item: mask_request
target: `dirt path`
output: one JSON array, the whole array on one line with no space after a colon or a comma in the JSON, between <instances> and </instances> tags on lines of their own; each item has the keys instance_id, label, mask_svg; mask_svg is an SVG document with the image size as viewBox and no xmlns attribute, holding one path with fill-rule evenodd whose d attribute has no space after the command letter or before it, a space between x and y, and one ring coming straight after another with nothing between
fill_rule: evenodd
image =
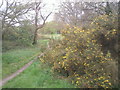
<instances>
[{"instance_id":1,"label":"dirt path","mask_svg":"<svg viewBox=\"0 0 120 90\"><path fill-rule=\"evenodd\" d=\"M41 54L35 58L33 59L35 60L32 60L28 63L26 64L21 68L11 75L5 78L1 81L0 82L0 88L2 86L10 80L17 76L18 75L26 69L36 60L38 59L36 58L40 58L43 54L44 55L43 53Z\"/></svg>"},{"instance_id":2,"label":"dirt path","mask_svg":"<svg viewBox=\"0 0 120 90\"><path fill-rule=\"evenodd\" d=\"M0 87L1 87L10 80L17 76L18 75L26 69L28 68L26 67L29 67L33 62L39 58L44 55L47 50L51 49L49 45L48 43L47 48L44 53L42 53L36 57L28 63L14 73L7 77L1 80L3 81L0 81Z\"/></svg>"},{"instance_id":3,"label":"dirt path","mask_svg":"<svg viewBox=\"0 0 120 90\"><path fill-rule=\"evenodd\" d=\"M11 75L5 78L1 81L0 82L0 88L2 86L10 80L17 76L18 75L22 72L33 63L34 60L31 60L31 61L21 68L17 71Z\"/></svg>"}]
</instances>

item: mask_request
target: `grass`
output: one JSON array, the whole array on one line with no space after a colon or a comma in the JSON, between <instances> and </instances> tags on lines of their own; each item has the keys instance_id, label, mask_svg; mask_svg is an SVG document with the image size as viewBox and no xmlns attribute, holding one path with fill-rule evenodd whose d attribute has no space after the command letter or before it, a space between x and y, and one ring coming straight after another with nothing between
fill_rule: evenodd
<instances>
[{"instance_id":1,"label":"grass","mask_svg":"<svg viewBox=\"0 0 120 90\"><path fill-rule=\"evenodd\" d=\"M55 78L54 77L52 74L52 71L51 73L50 68L45 66L46 65L41 64L41 62L39 61L37 61L35 62L22 73L18 76L10 81L5 85L4 84L3 88L74 88L74 86L67 82L67 81Z\"/></svg>"},{"instance_id":2,"label":"grass","mask_svg":"<svg viewBox=\"0 0 120 90\"><path fill-rule=\"evenodd\" d=\"M23 66L31 60L32 58L31 59L29 58L36 54L40 53L42 50L44 46L45 48L45 46L47 42L45 41L41 41L43 40L39 41L40 44L41 42L41 45L35 46L28 48L19 49L13 50L8 51L3 53L2 56L2 77L4 78L8 76L12 73L14 72Z\"/></svg>"},{"instance_id":3,"label":"grass","mask_svg":"<svg viewBox=\"0 0 120 90\"><path fill-rule=\"evenodd\" d=\"M41 35L37 38L42 39L40 38L45 39L62 39L62 35L60 34L39 34Z\"/></svg>"},{"instance_id":4,"label":"grass","mask_svg":"<svg viewBox=\"0 0 120 90\"><path fill-rule=\"evenodd\" d=\"M61 79L58 79L55 75L55 78L49 67L43 64L38 60L39 61L36 61L23 72L18 76L11 80L2 87L5 88L74 88L74 86L65 80ZM28 59L32 56L37 53L43 52L44 51L47 44L49 40L48 39L46 40L38 40L38 45L28 48L19 49L13 50L8 51L3 53L2 58L2 72L3 78L4 78L16 71L23 66L32 59Z\"/></svg>"}]
</instances>

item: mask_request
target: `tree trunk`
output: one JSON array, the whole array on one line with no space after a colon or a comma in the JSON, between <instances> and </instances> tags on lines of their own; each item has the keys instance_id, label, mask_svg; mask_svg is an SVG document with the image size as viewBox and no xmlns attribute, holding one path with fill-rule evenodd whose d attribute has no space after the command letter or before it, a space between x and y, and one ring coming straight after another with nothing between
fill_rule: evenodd
<instances>
[{"instance_id":1,"label":"tree trunk","mask_svg":"<svg viewBox=\"0 0 120 90\"><path fill-rule=\"evenodd\" d=\"M35 17L35 30L34 34L33 43L32 42L33 45L37 44L37 37L38 25L37 26L38 20L38 11L36 6Z\"/></svg>"},{"instance_id":2,"label":"tree trunk","mask_svg":"<svg viewBox=\"0 0 120 90\"><path fill-rule=\"evenodd\" d=\"M32 42L33 45L37 44L37 29L36 29L34 34L33 43Z\"/></svg>"},{"instance_id":3,"label":"tree trunk","mask_svg":"<svg viewBox=\"0 0 120 90\"><path fill-rule=\"evenodd\" d=\"M106 8L105 9L106 15L110 15L112 13L109 2L106 2Z\"/></svg>"}]
</instances>

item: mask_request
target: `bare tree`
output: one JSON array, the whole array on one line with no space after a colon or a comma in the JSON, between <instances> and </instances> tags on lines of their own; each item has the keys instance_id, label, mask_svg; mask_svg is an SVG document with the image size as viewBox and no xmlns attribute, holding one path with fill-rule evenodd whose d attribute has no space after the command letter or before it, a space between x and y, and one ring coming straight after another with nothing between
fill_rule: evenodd
<instances>
[{"instance_id":1,"label":"bare tree","mask_svg":"<svg viewBox=\"0 0 120 90\"><path fill-rule=\"evenodd\" d=\"M58 13L56 13L56 17L60 17L58 18L60 19L56 18L59 20L61 20L61 21L71 25L79 26L83 26L81 25L87 23L84 21L91 21L92 16L93 18L93 13L94 13L92 9L89 8L88 10L87 6L85 2L82 2L79 0L75 1L68 1L61 3L60 8Z\"/></svg>"},{"instance_id":2,"label":"bare tree","mask_svg":"<svg viewBox=\"0 0 120 90\"><path fill-rule=\"evenodd\" d=\"M34 32L33 43L32 43L34 45L34 44L37 44L37 34L38 34L38 31L39 29L43 28L44 25L45 25L46 21L51 14L52 12L51 12L45 16L42 14L42 9L46 5L44 4L41 1L37 2L36 1L33 3L33 9L35 13L35 19L34 20L35 20L35 23L34 24L35 24L35 32ZM42 21L42 22L41 21ZM40 23L41 22L41 23ZM40 25L39 25L40 24Z\"/></svg>"},{"instance_id":3,"label":"bare tree","mask_svg":"<svg viewBox=\"0 0 120 90\"><path fill-rule=\"evenodd\" d=\"M21 22L23 19L22 20L23 15L27 13L30 9L30 7L28 7L28 3L26 4L21 4L23 3L12 1L11 3L9 0L5 0L3 3L7 4L5 6L5 8L1 9L0 12L0 16L2 23L2 37L4 40L4 36L5 32L6 32L10 29L7 28L15 26L16 24ZM1 7L3 5L2 3Z\"/></svg>"},{"instance_id":4,"label":"bare tree","mask_svg":"<svg viewBox=\"0 0 120 90\"><path fill-rule=\"evenodd\" d=\"M77 25L78 24L81 17L83 5L82 6L82 2L74 2L66 1L68 2L64 2L60 5L60 9L58 14L59 16L57 17L60 17L62 21L68 24Z\"/></svg>"},{"instance_id":5,"label":"bare tree","mask_svg":"<svg viewBox=\"0 0 120 90\"><path fill-rule=\"evenodd\" d=\"M78 1L66 1L62 3L61 2L60 8L58 13L56 13L57 20L60 20L63 22L65 22L65 23L77 26L84 26L85 24L88 25L93 19L95 17L99 15L103 15L106 14L108 15L112 13L113 14L114 12L114 15L117 11L117 6L115 2L83 2L80 0L76 0ZM58 18L59 16L59 19Z\"/></svg>"}]
</instances>

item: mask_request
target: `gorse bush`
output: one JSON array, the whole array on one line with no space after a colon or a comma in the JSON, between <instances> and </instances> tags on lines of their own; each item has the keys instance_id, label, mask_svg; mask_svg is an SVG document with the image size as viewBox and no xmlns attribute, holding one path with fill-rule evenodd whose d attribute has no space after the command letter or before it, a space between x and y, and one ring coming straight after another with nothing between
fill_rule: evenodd
<instances>
[{"instance_id":1,"label":"gorse bush","mask_svg":"<svg viewBox=\"0 0 120 90\"><path fill-rule=\"evenodd\" d=\"M104 54L106 54L108 51L109 50L112 56L112 57L116 58L118 55L118 46L119 48L118 43L118 34L119 36L118 29L118 19L117 15L102 15L94 19L90 26L90 27L95 29L97 31L95 31L97 42L103 46L101 47Z\"/></svg>"},{"instance_id":2,"label":"gorse bush","mask_svg":"<svg viewBox=\"0 0 120 90\"><path fill-rule=\"evenodd\" d=\"M92 27L93 29L93 27L97 29L95 30L101 30L99 29L104 30L102 29L109 31L113 29L118 29L118 16L116 15L101 15L97 17L91 22Z\"/></svg>"},{"instance_id":3,"label":"gorse bush","mask_svg":"<svg viewBox=\"0 0 120 90\"><path fill-rule=\"evenodd\" d=\"M71 81L73 83L77 85L77 87L84 88L90 88L88 87L96 88L98 87L109 88L111 87L118 82L116 82L117 78L117 68L116 63L112 57L111 58L111 53L108 51L105 55L102 51L101 48L101 44L97 43L96 34L96 29L86 30L81 29L83 28L73 27L67 26L67 28L61 32L63 37L64 38L60 41L57 41L53 46L51 42L52 48L52 49L47 52L43 57L44 58L40 59L42 62L47 63L51 66L53 71L58 73L65 77L69 78Z\"/></svg>"}]
</instances>

